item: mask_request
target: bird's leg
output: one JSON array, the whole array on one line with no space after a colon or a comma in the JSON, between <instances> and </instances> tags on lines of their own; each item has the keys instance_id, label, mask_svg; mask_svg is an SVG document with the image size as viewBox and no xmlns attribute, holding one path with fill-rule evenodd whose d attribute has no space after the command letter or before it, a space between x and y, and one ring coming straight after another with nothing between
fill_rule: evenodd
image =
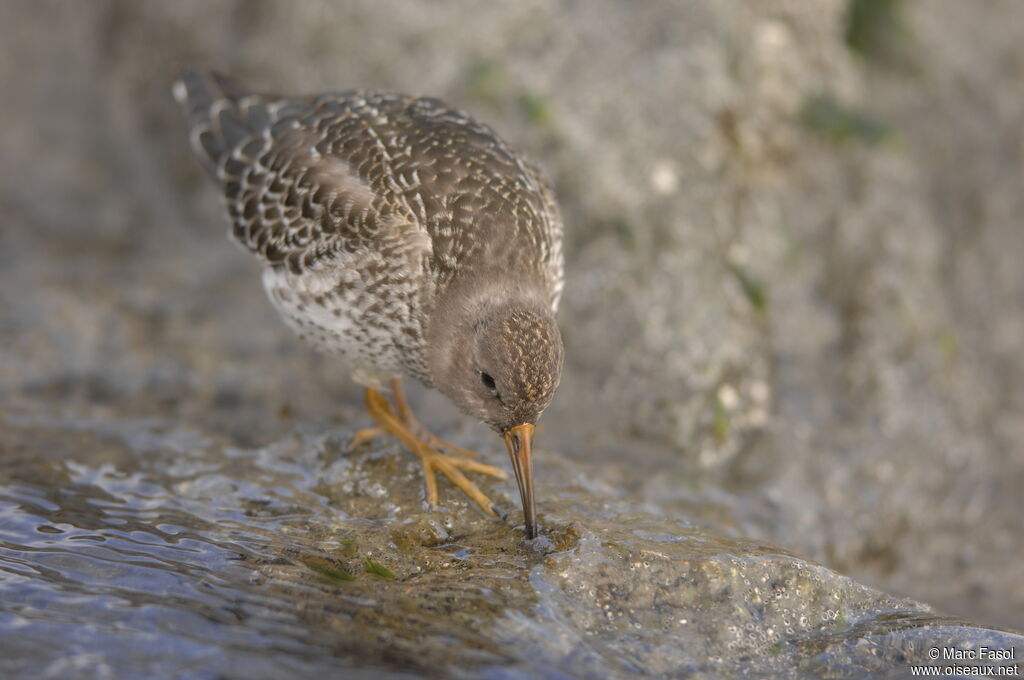
<instances>
[{"instance_id":1,"label":"bird's leg","mask_svg":"<svg viewBox=\"0 0 1024 680\"><path fill-rule=\"evenodd\" d=\"M477 456L476 452L463 448L435 435L421 425L412 412L405 395L401 380L393 378L390 382L395 413L401 422L420 439L437 449L444 449L462 456L473 458ZM379 426L356 430L349 448L354 448L376 437L388 433L385 429Z\"/></svg>"},{"instance_id":2,"label":"bird's leg","mask_svg":"<svg viewBox=\"0 0 1024 680\"><path fill-rule=\"evenodd\" d=\"M422 426L415 417L406 399L401 379L396 378L390 381L395 406L398 416L406 426L421 439L437 449L445 449L453 453L463 456L473 458L478 457L475 452L455 445L435 435Z\"/></svg>"},{"instance_id":3,"label":"bird's leg","mask_svg":"<svg viewBox=\"0 0 1024 680\"><path fill-rule=\"evenodd\" d=\"M503 479L507 476L501 469L463 457L447 455L438 451L418 432L414 431L410 425L424 431L414 420L410 423L400 416L404 410L407 418L411 417L407 402L396 400L397 415L384 395L375 389L367 388L365 392L367 409L376 421L380 430L394 435L419 458L424 470L427 500L430 507L436 507L439 500L435 472L440 472L465 493L488 514L496 515L494 505L484 493L463 474L462 470L478 472Z\"/></svg>"},{"instance_id":4,"label":"bird's leg","mask_svg":"<svg viewBox=\"0 0 1024 680\"><path fill-rule=\"evenodd\" d=\"M383 434L386 434L386 430L378 426L372 426L374 427L362 428L354 433L353 438L349 445L349 449L354 449L362 444L375 438Z\"/></svg>"}]
</instances>

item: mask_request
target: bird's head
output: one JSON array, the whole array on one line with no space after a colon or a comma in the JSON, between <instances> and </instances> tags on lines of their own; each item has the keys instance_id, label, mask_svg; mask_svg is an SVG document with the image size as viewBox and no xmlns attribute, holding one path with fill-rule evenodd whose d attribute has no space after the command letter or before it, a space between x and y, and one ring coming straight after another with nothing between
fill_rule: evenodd
<instances>
[{"instance_id":1,"label":"bird's head","mask_svg":"<svg viewBox=\"0 0 1024 680\"><path fill-rule=\"evenodd\" d=\"M536 531L534 506L531 446L535 423L549 404L560 381L564 356L561 336L550 307L510 302L474 310L462 308L459 313L440 321L452 323L441 330L432 327L437 342L430 357L430 366L436 386L466 413L481 420L503 436L510 455L522 497L528 537L532 538Z\"/></svg>"},{"instance_id":2,"label":"bird's head","mask_svg":"<svg viewBox=\"0 0 1024 680\"><path fill-rule=\"evenodd\" d=\"M550 402L559 383L563 364L563 348L559 330L551 314L512 308L476 322L462 381L463 390L457 402L464 410L477 416L499 433L504 433L516 426L535 423Z\"/></svg>"}]
</instances>

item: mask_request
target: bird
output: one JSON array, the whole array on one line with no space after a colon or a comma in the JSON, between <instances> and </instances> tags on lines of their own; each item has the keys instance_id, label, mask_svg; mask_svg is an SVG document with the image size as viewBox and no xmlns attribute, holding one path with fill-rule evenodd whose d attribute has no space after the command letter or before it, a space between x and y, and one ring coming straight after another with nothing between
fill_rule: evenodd
<instances>
[{"instance_id":1,"label":"bird","mask_svg":"<svg viewBox=\"0 0 1024 680\"><path fill-rule=\"evenodd\" d=\"M478 461L475 453L436 436L417 420L404 394L403 378L414 379L448 397L465 414L486 424L504 439L520 493L527 539L538 536L532 453L535 425L554 397L564 367L564 347L556 316L564 284L563 225L551 183L541 171L485 124L435 98L361 89L302 96L283 96L255 92L210 68L190 66L182 70L171 89L186 118L191 145L220 189L232 237L263 262L263 289L286 324L320 351L337 357L364 391L366 408L377 425L357 431L353 443L390 433L417 456L423 469L426 503L433 509L440 504L436 473L441 473L490 516L499 515L497 507L465 473L507 478L502 469Z\"/></svg>"}]
</instances>

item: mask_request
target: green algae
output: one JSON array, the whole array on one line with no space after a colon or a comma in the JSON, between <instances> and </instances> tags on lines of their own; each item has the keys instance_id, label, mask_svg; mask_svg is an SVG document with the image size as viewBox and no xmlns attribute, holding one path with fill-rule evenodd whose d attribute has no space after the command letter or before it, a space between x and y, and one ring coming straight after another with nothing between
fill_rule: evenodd
<instances>
[{"instance_id":1,"label":"green algae","mask_svg":"<svg viewBox=\"0 0 1024 680\"><path fill-rule=\"evenodd\" d=\"M386 579L394 579L395 575L391 570L377 561L370 557L366 557L363 562L363 568L364 572L373 576Z\"/></svg>"},{"instance_id":2,"label":"green algae","mask_svg":"<svg viewBox=\"0 0 1024 680\"><path fill-rule=\"evenodd\" d=\"M734 263L730 263L729 269L739 284L742 291L745 297L753 308L759 312L764 311L768 303L768 297L764 283L750 275L744 268Z\"/></svg>"},{"instance_id":3,"label":"green algae","mask_svg":"<svg viewBox=\"0 0 1024 680\"><path fill-rule=\"evenodd\" d=\"M332 581L354 581L356 577L340 568L331 561L322 557L309 555L302 558L302 562L308 569L321 576Z\"/></svg>"},{"instance_id":4,"label":"green algae","mask_svg":"<svg viewBox=\"0 0 1024 680\"><path fill-rule=\"evenodd\" d=\"M849 142L858 142L870 145L876 145L891 137L892 132L889 126L880 118L866 111L858 109L842 102L830 93L820 93L808 98L801 109L799 119L806 128L835 144L841 144Z\"/></svg>"}]
</instances>

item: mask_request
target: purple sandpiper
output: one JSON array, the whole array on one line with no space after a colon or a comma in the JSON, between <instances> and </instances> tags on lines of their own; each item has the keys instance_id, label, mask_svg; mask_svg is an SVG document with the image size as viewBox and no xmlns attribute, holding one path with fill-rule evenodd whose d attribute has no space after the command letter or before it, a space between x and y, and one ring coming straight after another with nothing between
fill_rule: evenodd
<instances>
[{"instance_id":1,"label":"purple sandpiper","mask_svg":"<svg viewBox=\"0 0 1024 680\"><path fill-rule=\"evenodd\" d=\"M423 467L428 505L439 503L435 472L440 472L489 514L496 514L492 501L463 473L473 472L505 478L501 469L475 461L475 454L435 436L416 421L403 394L402 376L412 377L448 396L465 413L484 422L504 437L521 495L527 537L537 536L532 460L534 424L551 401L561 376L564 352L555 316L563 284L562 226L551 185L536 168L485 125L436 99L365 90L292 97L257 94L210 70L189 67L172 88L187 116L192 145L221 187L233 238L264 261L263 283L270 300L288 325L319 349L343 357L354 380L365 387L366 407L378 425L358 432L356 442L386 431L417 455ZM391 401L381 392L389 385Z\"/></svg>"}]
</instances>

